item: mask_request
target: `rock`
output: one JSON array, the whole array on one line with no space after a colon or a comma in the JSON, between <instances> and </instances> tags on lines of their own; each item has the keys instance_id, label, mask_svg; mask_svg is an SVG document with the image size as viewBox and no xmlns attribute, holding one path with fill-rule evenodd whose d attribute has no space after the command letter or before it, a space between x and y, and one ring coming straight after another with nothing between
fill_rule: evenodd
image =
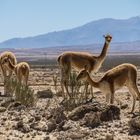
<instances>
[{"instance_id":1,"label":"rock","mask_svg":"<svg viewBox=\"0 0 140 140\"><path fill-rule=\"evenodd\" d=\"M110 121L120 119L120 110L117 106L113 105L106 105L108 106L104 106L106 107L102 109L100 118L102 122L103 121Z\"/></svg>"},{"instance_id":2,"label":"rock","mask_svg":"<svg viewBox=\"0 0 140 140\"><path fill-rule=\"evenodd\" d=\"M64 130L62 131L66 131L72 128L72 126L66 123L64 124L62 129Z\"/></svg>"},{"instance_id":3,"label":"rock","mask_svg":"<svg viewBox=\"0 0 140 140\"><path fill-rule=\"evenodd\" d=\"M96 112L92 112L85 114L85 115L81 123L81 125L84 125L88 127L94 128L100 125L101 122L100 117L100 113L99 112L95 113Z\"/></svg>"},{"instance_id":4,"label":"rock","mask_svg":"<svg viewBox=\"0 0 140 140\"><path fill-rule=\"evenodd\" d=\"M105 138L105 140L114 140L114 135L112 134L107 134Z\"/></svg>"},{"instance_id":5,"label":"rock","mask_svg":"<svg viewBox=\"0 0 140 140\"><path fill-rule=\"evenodd\" d=\"M74 109L68 116L69 119L76 121L83 118L84 117L86 113L90 113L91 111L96 113L99 112L100 112L100 120L103 121L108 121L116 119L120 119L120 109L117 107L113 105L109 105L103 104L102 105L96 102L97 103L90 103L83 105L80 106Z\"/></svg>"},{"instance_id":6,"label":"rock","mask_svg":"<svg viewBox=\"0 0 140 140\"><path fill-rule=\"evenodd\" d=\"M124 109L128 108L128 104L122 104L124 105L120 105L122 106L119 108Z\"/></svg>"},{"instance_id":7,"label":"rock","mask_svg":"<svg viewBox=\"0 0 140 140\"><path fill-rule=\"evenodd\" d=\"M70 132L68 135L68 137L72 139L73 140L80 140L85 139L83 138L87 135L80 132Z\"/></svg>"},{"instance_id":8,"label":"rock","mask_svg":"<svg viewBox=\"0 0 140 140\"><path fill-rule=\"evenodd\" d=\"M37 122L32 123L30 124L30 128L32 128L32 129L41 131L42 130L42 126Z\"/></svg>"},{"instance_id":9,"label":"rock","mask_svg":"<svg viewBox=\"0 0 140 140\"><path fill-rule=\"evenodd\" d=\"M46 130L49 132L51 132L56 129L57 125L55 121L56 120L52 120L48 122L47 125L48 129Z\"/></svg>"},{"instance_id":10,"label":"rock","mask_svg":"<svg viewBox=\"0 0 140 140\"><path fill-rule=\"evenodd\" d=\"M48 134L47 136L45 136L43 140L51 140Z\"/></svg>"},{"instance_id":11,"label":"rock","mask_svg":"<svg viewBox=\"0 0 140 140\"><path fill-rule=\"evenodd\" d=\"M37 115L33 118L35 118L35 121L40 121L42 117L39 115Z\"/></svg>"},{"instance_id":12,"label":"rock","mask_svg":"<svg viewBox=\"0 0 140 140\"><path fill-rule=\"evenodd\" d=\"M65 124L65 120L67 120L67 117L65 116L63 107L59 106L60 107L54 108L50 111L50 114L48 118L46 119L48 119L47 126L47 128L48 126L47 131L50 132L56 129L59 131L63 130L63 125Z\"/></svg>"},{"instance_id":13,"label":"rock","mask_svg":"<svg viewBox=\"0 0 140 140\"><path fill-rule=\"evenodd\" d=\"M59 131L63 130L63 127L65 123L65 121L61 121L58 125L57 123L57 130Z\"/></svg>"},{"instance_id":14,"label":"rock","mask_svg":"<svg viewBox=\"0 0 140 140\"><path fill-rule=\"evenodd\" d=\"M140 135L140 116L136 116L138 117L132 118L129 122L129 134L132 135Z\"/></svg>"},{"instance_id":15,"label":"rock","mask_svg":"<svg viewBox=\"0 0 140 140\"><path fill-rule=\"evenodd\" d=\"M32 117L30 118L29 118L28 122L31 123L35 121L35 119L36 118Z\"/></svg>"},{"instance_id":16,"label":"rock","mask_svg":"<svg viewBox=\"0 0 140 140\"><path fill-rule=\"evenodd\" d=\"M69 119L76 121L83 118L85 114L91 112L91 111L95 112L100 111L100 105L96 103L88 103L90 104L85 104L78 107L73 110L72 111L68 116Z\"/></svg>"},{"instance_id":17,"label":"rock","mask_svg":"<svg viewBox=\"0 0 140 140\"><path fill-rule=\"evenodd\" d=\"M15 110L19 111L23 109L24 111L26 108L27 107L21 104L21 103L17 101L18 102L14 102L12 103L8 106L8 110Z\"/></svg>"},{"instance_id":18,"label":"rock","mask_svg":"<svg viewBox=\"0 0 140 140\"><path fill-rule=\"evenodd\" d=\"M39 91L37 93L37 97L40 98L53 98L53 92L49 89L41 91Z\"/></svg>"},{"instance_id":19,"label":"rock","mask_svg":"<svg viewBox=\"0 0 140 140\"><path fill-rule=\"evenodd\" d=\"M5 112L6 110L6 108L4 107L0 107L0 112Z\"/></svg>"},{"instance_id":20,"label":"rock","mask_svg":"<svg viewBox=\"0 0 140 140\"><path fill-rule=\"evenodd\" d=\"M17 122L17 124L15 125L15 129L24 133L27 133L31 130L30 129L29 125L23 123L23 121L21 121Z\"/></svg>"},{"instance_id":21,"label":"rock","mask_svg":"<svg viewBox=\"0 0 140 140\"><path fill-rule=\"evenodd\" d=\"M58 140L58 138L52 134L49 135L49 140ZM48 139L47 138L47 140L48 140Z\"/></svg>"},{"instance_id":22,"label":"rock","mask_svg":"<svg viewBox=\"0 0 140 140\"><path fill-rule=\"evenodd\" d=\"M8 99L10 98L3 100L0 105L0 106L4 107L8 107L11 103L15 101L13 98Z\"/></svg>"},{"instance_id":23,"label":"rock","mask_svg":"<svg viewBox=\"0 0 140 140\"><path fill-rule=\"evenodd\" d=\"M65 120L67 120L67 118L65 114L64 115L64 111L63 107L58 107L56 108L55 108L51 114L52 114L52 117L56 122L58 124L64 121Z\"/></svg>"},{"instance_id":24,"label":"rock","mask_svg":"<svg viewBox=\"0 0 140 140\"><path fill-rule=\"evenodd\" d=\"M34 129L34 130L46 132L47 131L47 127L46 122L40 121L38 122L34 122L30 124L30 128Z\"/></svg>"}]
</instances>

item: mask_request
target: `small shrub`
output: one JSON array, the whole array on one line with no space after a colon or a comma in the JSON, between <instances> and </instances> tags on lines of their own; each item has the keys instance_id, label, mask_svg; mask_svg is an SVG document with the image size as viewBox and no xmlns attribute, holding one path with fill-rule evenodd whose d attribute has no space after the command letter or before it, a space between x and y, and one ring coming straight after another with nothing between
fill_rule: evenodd
<instances>
[{"instance_id":1,"label":"small shrub","mask_svg":"<svg viewBox=\"0 0 140 140\"><path fill-rule=\"evenodd\" d=\"M28 86L23 85L18 83L17 80L13 79L12 79L10 80L9 80L8 84L8 88L13 96L15 96L15 100L21 102L21 104L22 104L28 107L34 106L36 104L37 98L35 98L34 91L35 90L33 90Z\"/></svg>"},{"instance_id":2,"label":"small shrub","mask_svg":"<svg viewBox=\"0 0 140 140\"><path fill-rule=\"evenodd\" d=\"M64 103L62 103L66 110L71 110L80 105L86 102L88 98L88 94L90 94L90 92L88 88L88 86L89 84L85 82L81 82L76 80L77 75L76 72L71 72L73 73L70 73L68 85L70 94L71 96L71 98L64 101L62 102ZM83 88L83 90L80 89Z\"/></svg>"}]
</instances>

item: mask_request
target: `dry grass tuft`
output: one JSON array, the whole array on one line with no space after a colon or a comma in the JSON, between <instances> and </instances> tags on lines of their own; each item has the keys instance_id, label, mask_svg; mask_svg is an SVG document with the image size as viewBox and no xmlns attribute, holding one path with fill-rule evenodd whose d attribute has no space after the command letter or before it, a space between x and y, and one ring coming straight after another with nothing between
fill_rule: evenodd
<instances>
[{"instance_id":1,"label":"dry grass tuft","mask_svg":"<svg viewBox=\"0 0 140 140\"><path fill-rule=\"evenodd\" d=\"M10 90L11 95L15 97L15 100L28 107L34 106L36 104L37 100L37 99L34 94L34 90L33 90L28 86L22 85L17 82L18 81L14 79L10 79L12 80L8 80L10 81L6 84L9 84L7 85L9 90Z\"/></svg>"},{"instance_id":2,"label":"dry grass tuft","mask_svg":"<svg viewBox=\"0 0 140 140\"><path fill-rule=\"evenodd\" d=\"M63 103L62 103L66 110L72 110L76 107L82 104L87 102L88 98L89 93L90 95L90 90L88 88L88 83L83 82L85 83L83 83L79 81L76 80L77 75L76 72L72 72L69 77L69 80L68 85L71 97L71 98L64 100Z\"/></svg>"}]
</instances>

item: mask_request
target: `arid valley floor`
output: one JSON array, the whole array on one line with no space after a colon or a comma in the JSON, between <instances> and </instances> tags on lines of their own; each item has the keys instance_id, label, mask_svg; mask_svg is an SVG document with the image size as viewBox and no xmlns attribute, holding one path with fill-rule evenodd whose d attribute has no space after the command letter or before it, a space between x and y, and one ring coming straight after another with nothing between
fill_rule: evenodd
<instances>
[{"instance_id":1,"label":"arid valley floor","mask_svg":"<svg viewBox=\"0 0 140 140\"><path fill-rule=\"evenodd\" d=\"M44 67L38 66L40 67L33 67L30 72L29 83L30 87L34 90L35 95L38 91L47 90L52 92L53 96L49 98L39 98L37 101L36 106L28 108L21 105L3 109L3 107L0 108L0 140L33 140L31 139L40 140L140 140L140 135L130 135L130 130L129 121L138 114L139 109L139 105L138 101L136 102L135 113L133 114L129 114L132 104L132 99L131 95L128 91L128 89L124 87L120 90L115 93L115 106L120 107L120 119L109 121L104 121L100 123L97 127L92 127L84 125L81 125L82 119L75 121L68 118L70 111L61 110L61 105L62 97L57 94L61 92L59 70L57 66L49 66ZM94 88L94 98L92 101L93 103L96 102L103 104L105 103L105 96L99 90ZM49 121L49 117L56 113L57 111L61 113L58 118L61 120L59 124L54 124ZM104 70L103 69L95 76L97 80L101 77L108 68ZM54 86L53 76L57 75L58 79L57 84L57 91ZM140 69L138 69L138 86L140 91ZM0 97L0 105L1 103L9 97ZM3 93L3 89L2 80L1 81L0 93Z\"/></svg>"}]
</instances>

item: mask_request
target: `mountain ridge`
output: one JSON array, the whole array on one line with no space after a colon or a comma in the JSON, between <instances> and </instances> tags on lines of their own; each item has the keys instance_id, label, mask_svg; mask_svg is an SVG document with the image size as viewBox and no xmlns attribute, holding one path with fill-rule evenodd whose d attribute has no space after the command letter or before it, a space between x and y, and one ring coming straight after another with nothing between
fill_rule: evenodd
<instances>
[{"instance_id":1,"label":"mountain ridge","mask_svg":"<svg viewBox=\"0 0 140 140\"><path fill-rule=\"evenodd\" d=\"M102 36L103 34L110 33L113 37L112 42L131 42L135 41L140 40L140 16L135 16L137 17L133 17L126 19L120 19L106 18L93 21L87 23L78 27L75 27L71 29L69 29L58 31L50 32L48 33L35 36L20 38L15 38L9 39L0 43L0 47L7 48L41 48L57 46L64 46L83 45L99 43L105 42Z\"/></svg>"}]
</instances>

